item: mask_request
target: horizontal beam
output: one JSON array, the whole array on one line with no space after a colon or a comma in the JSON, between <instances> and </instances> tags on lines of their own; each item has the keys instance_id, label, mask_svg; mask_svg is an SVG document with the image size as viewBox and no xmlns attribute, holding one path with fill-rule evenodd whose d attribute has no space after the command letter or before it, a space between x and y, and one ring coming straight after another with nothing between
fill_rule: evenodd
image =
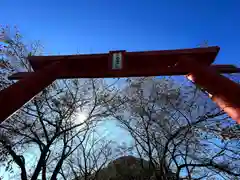
<instances>
[{"instance_id":1,"label":"horizontal beam","mask_svg":"<svg viewBox=\"0 0 240 180\"><path fill-rule=\"evenodd\" d=\"M118 51L122 52L124 61L120 76L124 76L124 73L132 74L128 72L135 71L140 71L142 70L151 71L151 69L159 71L160 67L164 68L170 66L172 66L177 63L179 59L183 59L184 57L188 57L203 64L209 65L213 63L218 53L220 48L216 46L212 46L214 47L188 49L172 50L150 51L134 52ZM111 68L113 50L109 53L101 54L74 55L50 56L32 56L28 57L30 63L35 72L36 71L57 61L67 61L72 73L79 71L84 71L89 74L90 77L95 76L99 73L103 72L112 73L108 72ZM105 75L109 76L108 74Z\"/></svg>"},{"instance_id":2,"label":"horizontal beam","mask_svg":"<svg viewBox=\"0 0 240 180\"><path fill-rule=\"evenodd\" d=\"M76 74L65 74L61 72L60 73L56 78L58 79L79 78L93 78L112 77L130 77L136 75L149 76L158 76L177 75L185 75L189 73L189 72L185 70L181 70L180 68L170 68L172 67L167 68L163 68L159 67L159 70L155 72L151 71L151 72L146 71L144 72L135 72L135 74L133 73L125 74L125 76L119 76L119 74L117 71L110 73L105 72L103 73L99 73L98 76L91 76L87 73L84 73L80 71ZM212 65L209 67L211 67L220 73L240 73L240 68L238 68L233 65ZM18 80L26 77L30 75L35 72L19 72L9 76L10 81L11 80Z\"/></svg>"}]
</instances>

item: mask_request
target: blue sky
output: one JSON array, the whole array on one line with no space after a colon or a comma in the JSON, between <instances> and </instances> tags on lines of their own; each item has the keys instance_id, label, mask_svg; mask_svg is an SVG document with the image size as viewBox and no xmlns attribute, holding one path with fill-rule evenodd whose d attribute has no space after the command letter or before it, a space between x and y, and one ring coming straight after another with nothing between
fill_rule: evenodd
<instances>
[{"instance_id":1,"label":"blue sky","mask_svg":"<svg viewBox=\"0 0 240 180\"><path fill-rule=\"evenodd\" d=\"M240 0L154 0L92 0L40 0L24 0L20 1L14 0L2 0L0 22L4 25L17 25L21 32L24 36L26 41L36 40L40 40L45 47L45 54L70 54L78 52L84 53L107 52L110 50L122 49L130 51L139 50L150 50L184 48L188 48L195 47L204 40L208 40L210 45L217 45L221 47L220 53L217 59L217 63L229 63L239 65L240 61L239 53L240 47L240 13L239 9L240 5Z\"/></svg>"}]
</instances>

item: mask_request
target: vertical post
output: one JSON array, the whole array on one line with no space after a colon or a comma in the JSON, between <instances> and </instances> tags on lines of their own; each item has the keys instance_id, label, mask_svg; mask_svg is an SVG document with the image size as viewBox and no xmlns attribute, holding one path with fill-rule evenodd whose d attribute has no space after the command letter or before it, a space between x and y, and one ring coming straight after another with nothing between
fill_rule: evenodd
<instances>
[{"instance_id":1,"label":"vertical post","mask_svg":"<svg viewBox=\"0 0 240 180\"><path fill-rule=\"evenodd\" d=\"M0 92L0 123L2 122L20 108L26 103L30 100L38 93L53 82L57 77L59 73L58 72L62 70L64 68L64 64L59 61L57 62L52 64L40 70L30 74L30 75L20 80L14 84L5 89L1 91Z\"/></svg>"},{"instance_id":2,"label":"vertical post","mask_svg":"<svg viewBox=\"0 0 240 180\"><path fill-rule=\"evenodd\" d=\"M240 124L240 85L221 75L215 70L209 66L204 65L191 59L184 59L179 62L180 67L181 66L189 72L190 72L187 76L188 79L199 85L207 90L210 96L215 103L229 115L232 119L236 121Z\"/></svg>"}]
</instances>

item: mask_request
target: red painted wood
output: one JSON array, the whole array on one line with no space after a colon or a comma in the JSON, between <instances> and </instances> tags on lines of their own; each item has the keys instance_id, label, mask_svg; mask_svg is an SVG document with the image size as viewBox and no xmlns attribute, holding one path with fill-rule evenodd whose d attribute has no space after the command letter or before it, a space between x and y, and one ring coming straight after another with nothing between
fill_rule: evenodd
<instances>
[{"instance_id":1,"label":"red painted wood","mask_svg":"<svg viewBox=\"0 0 240 180\"><path fill-rule=\"evenodd\" d=\"M180 68L159 68L160 70L156 72L149 74L146 73L145 75L147 76L151 75L154 76L159 76L176 75L185 75L190 72L189 71L183 70ZM238 68L232 65L211 65L211 67L215 69L217 72L222 73L238 73L240 72L240 68ZM9 76L10 81L11 80L18 80L26 77L35 72L19 72ZM76 78L76 76L77 75L71 75L73 74L63 76L61 74L61 72L57 78L58 79ZM78 76L77 78L84 78L82 77L91 78L97 78L95 77L91 77L86 75L84 76ZM112 77L119 77L117 76L109 76ZM120 70L116 70L114 71L118 71ZM109 68L111 65L110 63ZM116 72L115 74L117 75ZM124 64L123 65L124 67Z\"/></svg>"},{"instance_id":2,"label":"red painted wood","mask_svg":"<svg viewBox=\"0 0 240 180\"><path fill-rule=\"evenodd\" d=\"M240 123L240 85L219 74L214 68L205 65L198 62L195 62L190 59L183 59L185 60L181 61L181 66L184 66L184 68L188 69L190 73L186 76L190 79L195 83L201 86L206 89L212 98L213 101L217 103L219 107L223 109L231 118L239 123Z\"/></svg>"},{"instance_id":3,"label":"red painted wood","mask_svg":"<svg viewBox=\"0 0 240 180\"><path fill-rule=\"evenodd\" d=\"M239 72L239 69L234 67L216 66L208 67L214 60L219 50L219 47L210 47L206 48L201 48L178 50L157 51L139 52L124 52L123 70L112 70L109 66L111 59L111 54L80 55L64 56L49 56L29 57L30 63L35 71L34 73L20 74L16 74L15 77L20 78L23 76L25 78L0 92L0 106L1 110L0 117L1 122L32 98L35 95L57 78L64 78L95 77L117 77L140 76L174 75L185 74L189 73L196 83L207 89L213 96L213 100L231 116L235 121L240 122L240 106L238 97L240 97L240 89L239 85L220 75L215 71L228 72Z\"/></svg>"},{"instance_id":4,"label":"red painted wood","mask_svg":"<svg viewBox=\"0 0 240 180\"><path fill-rule=\"evenodd\" d=\"M58 62L53 64L52 64L40 70L30 74L30 75L1 91L0 92L0 110L1 108L0 117L0 123L2 122L12 114L20 108L27 102L32 99L32 98L55 80L58 75L58 73L62 71L64 67L63 63Z\"/></svg>"},{"instance_id":5,"label":"red painted wood","mask_svg":"<svg viewBox=\"0 0 240 180\"><path fill-rule=\"evenodd\" d=\"M156 51L134 52L124 52L124 65L121 71L112 70L109 65L111 62L111 56L112 52L109 54L102 54L82 55L60 56L33 56L28 58L34 70L40 69L56 61L67 61L68 67L68 71L63 71L61 74L62 77L69 77L73 78L84 77L100 77L98 78L107 77L117 77L140 76L153 76L163 72L163 74L168 74L170 73L168 69L169 66L173 66L179 59L183 58L187 55L196 61L199 61L205 64L210 65L214 60L219 50L219 47L210 47L206 48L198 48L190 49L172 50ZM174 72L180 69L174 69L170 70Z\"/></svg>"}]
</instances>

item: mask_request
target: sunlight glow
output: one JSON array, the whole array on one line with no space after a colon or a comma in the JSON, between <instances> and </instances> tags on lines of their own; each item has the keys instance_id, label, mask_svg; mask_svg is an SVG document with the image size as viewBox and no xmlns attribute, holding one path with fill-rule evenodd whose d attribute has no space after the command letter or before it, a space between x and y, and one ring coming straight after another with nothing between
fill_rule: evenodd
<instances>
[{"instance_id":1,"label":"sunlight glow","mask_svg":"<svg viewBox=\"0 0 240 180\"><path fill-rule=\"evenodd\" d=\"M76 123L82 123L87 119L87 115L83 112L80 112L77 114Z\"/></svg>"}]
</instances>

